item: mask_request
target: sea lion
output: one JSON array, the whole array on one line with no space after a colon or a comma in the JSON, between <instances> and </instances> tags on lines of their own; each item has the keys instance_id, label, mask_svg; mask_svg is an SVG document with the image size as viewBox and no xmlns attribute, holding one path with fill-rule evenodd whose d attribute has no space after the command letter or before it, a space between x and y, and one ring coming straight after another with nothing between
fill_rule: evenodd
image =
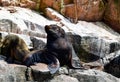
<instances>
[{"instance_id":1,"label":"sea lion","mask_svg":"<svg viewBox=\"0 0 120 82\"><path fill-rule=\"evenodd\" d=\"M73 56L75 57L77 56L75 52L74 51L72 44L69 42L67 38L64 30L60 27L57 25L54 24L50 25L46 25L45 27L45 31L47 34L47 43L43 51L42 52L38 50L39 51L35 51L34 54L33 52L31 56L27 57L26 61L24 61L29 63L27 63L28 67L32 62L34 64L36 60L39 60L39 62L44 62L48 64L50 64L50 62L51 61L52 61L51 63L54 63L54 65L58 65L59 62L60 64L60 66L66 65L71 68L82 68L79 60L77 59L78 60L73 60ZM46 58L41 58L43 57L39 55L42 54L46 56L42 56ZM46 60L50 59L49 60L49 61ZM40 60L43 59L45 60Z\"/></svg>"},{"instance_id":2,"label":"sea lion","mask_svg":"<svg viewBox=\"0 0 120 82\"><path fill-rule=\"evenodd\" d=\"M77 62L72 59L73 55L77 55L75 53L72 45L68 40L66 36L65 32L62 28L57 25L53 24L54 25L47 25L45 26L45 30L47 34L47 42L46 46L47 50L53 53L56 53L54 55L57 59L58 57L59 63L60 61L60 66L66 65L71 68L81 68L80 62L78 60Z\"/></svg>"},{"instance_id":3,"label":"sea lion","mask_svg":"<svg viewBox=\"0 0 120 82\"><path fill-rule=\"evenodd\" d=\"M112 59L108 61L110 62L106 64L104 66L104 71L113 75L119 78L120 78L120 55L117 56Z\"/></svg>"},{"instance_id":4,"label":"sea lion","mask_svg":"<svg viewBox=\"0 0 120 82\"><path fill-rule=\"evenodd\" d=\"M1 50L1 54L5 56L6 56L6 61L9 63L13 63L15 59L16 60L19 62L22 62L23 58L29 53L30 53L30 52L26 44L23 39L22 40L19 36L11 34L6 36L5 36L1 43L1 48L0 46Z\"/></svg>"}]
</instances>

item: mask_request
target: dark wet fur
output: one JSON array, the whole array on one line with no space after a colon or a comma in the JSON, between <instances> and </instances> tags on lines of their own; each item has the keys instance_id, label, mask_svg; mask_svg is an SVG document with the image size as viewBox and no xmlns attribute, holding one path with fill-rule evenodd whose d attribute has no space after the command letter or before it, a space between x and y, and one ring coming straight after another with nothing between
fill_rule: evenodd
<instances>
[{"instance_id":1,"label":"dark wet fur","mask_svg":"<svg viewBox=\"0 0 120 82\"><path fill-rule=\"evenodd\" d=\"M109 73L119 78L120 78L120 56L117 57L110 61L110 63L109 63L104 66L104 70L108 73Z\"/></svg>"},{"instance_id":2,"label":"dark wet fur","mask_svg":"<svg viewBox=\"0 0 120 82\"><path fill-rule=\"evenodd\" d=\"M59 61L61 66L66 65L71 68L76 68L72 66L72 46L68 40L67 40L65 32L62 28L56 25L51 25L47 26L46 24L45 29L45 30L47 34L47 43L46 48L50 51L56 53L55 55L56 59L57 57Z\"/></svg>"},{"instance_id":3,"label":"dark wet fur","mask_svg":"<svg viewBox=\"0 0 120 82\"><path fill-rule=\"evenodd\" d=\"M54 55L54 53L52 53L46 50L37 50L39 51L34 51L28 55L28 56L23 63L24 64L27 66L34 65L37 63L41 63L50 64L56 64L57 62L56 58L52 55Z\"/></svg>"}]
</instances>

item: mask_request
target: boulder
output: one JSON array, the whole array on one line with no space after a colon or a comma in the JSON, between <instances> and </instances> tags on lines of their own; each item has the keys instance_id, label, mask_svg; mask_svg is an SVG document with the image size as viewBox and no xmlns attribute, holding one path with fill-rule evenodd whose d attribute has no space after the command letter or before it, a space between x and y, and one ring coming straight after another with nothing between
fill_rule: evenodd
<instances>
[{"instance_id":1,"label":"boulder","mask_svg":"<svg viewBox=\"0 0 120 82\"><path fill-rule=\"evenodd\" d=\"M120 6L120 1L118 0L108 0L107 4L106 2L107 6L105 12L104 18L105 22L109 25L116 31L120 33L120 9L119 4Z\"/></svg>"},{"instance_id":2,"label":"boulder","mask_svg":"<svg viewBox=\"0 0 120 82\"><path fill-rule=\"evenodd\" d=\"M19 82L17 81L22 82L26 82L26 78L25 74L27 67L26 66L11 64L7 64L5 61L1 60L0 61L0 82Z\"/></svg>"},{"instance_id":3,"label":"boulder","mask_svg":"<svg viewBox=\"0 0 120 82\"><path fill-rule=\"evenodd\" d=\"M50 74L50 70L49 70L47 65L42 63L38 63L38 64L31 66L32 74L32 76L35 82L36 81L41 82L42 81L46 81L51 78L54 77Z\"/></svg>"},{"instance_id":4,"label":"boulder","mask_svg":"<svg viewBox=\"0 0 120 82\"><path fill-rule=\"evenodd\" d=\"M63 9L64 11L62 13L64 16L74 20L78 20L91 21L97 21L102 19L103 17L104 12L105 8L105 4L104 4L103 0L90 0L92 1L88 0L74 0L74 3L73 4L65 5Z\"/></svg>"},{"instance_id":5,"label":"boulder","mask_svg":"<svg viewBox=\"0 0 120 82\"><path fill-rule=\"evenodd\" d=\"M57 0L59 1L54 0L48 1L50 0L41 0L40 5L40 10L44 12L45 12L45 8L50 7L54 9L66 17L72 20L73 20L73 23L76 19L76 21L80 20L89 21L97 21L102 19L103 17L104 12L105 8L105 5L103 0L94 0L96 1L92 0L91 1L87 0L72 0L74 1L70 0Z\"/></svg>"},{"instance_id":6,"label":"boulder","mask_svg":"<svg viewBox=\"0 0 120 82\"><path fill-rule=\"evenodd\" d=\"M94 61L100 59L98 58L103 58L111 53L115 53L115 51L119 50L120 46L119 39L120 38L116 36L119 36L119 34L116 35L116 33L112 31L107 27L107 28L103 30L102 28L104 28L104 25L103 23L100 24L103 24L103 26L98 27L97 29L97 26L99 26L99 23L96 22L96 24L94 23L90 23L86 25L84 24L86 23L82 21L83 22L79 22L79 26L81 24L84 26L85 25L85 28L83 28L85 30L82 30L82 28L83 27L79 27L77 28L81 28L81 30L77 30L76 29L76 34L73 34L69 33L68 35L70 38L75 50L79 57L80 58L84 60L84 59L90 62L91 60ZM92 30L92 32L90 32L90 27ZM87 30L87 25L88 27L89 30ZM78 35L77 33L79 31ZM93 26L91 27L88 26ZM94 31L93 29L94 27ZM114 35L115 33L115 37ZM116 40L115 38L116 37Z\"/></svg>"},{"instance_id":7,"label":"boulder","mask_svg":"<svg viewBox=\"0 0 120 82\"><path fill-rule=\"evenodd\" d=\"M113 76L104 72L97 70L93 70L89 69L91 70L69 70L69 74L73 77L78 79L79 82L102 82L100 81L105 82L119 82L120 80L120 79L115 79L117 78Z\"/></svg>"},{"instance_id":8,"label":"boulder","mask_svg":"<svg viewBox=\"0 0 120 82\"><path fill-rule=\"evenodd\" d=\"M51 80L48 82L79 82L78 79L70 76L64 75L58 75L60 76L56 76Z\"/></svg>"},{"instance_id":9,"label":"boulder","mask_svg":"<svg viewBox=\"0 0 120 82\"><path fill-rule=\"evenodd\" d=\"M27 79L26 78L26 73L25 75L27 67L25 66L13 64L8 64L9 66L9 68L7 68L8 72L7 71L8 77L8 81L11 82L19 82L17 81L21 82L25 82Z\"/></svg>"},{"instance_id":10,"label":"boulder","mask_svg":"<svg viewBox=\"0 0 120 82\"><path fill-rule=\"evenodd\" d=\"M0 31L9 32L17 33L21 34L21 30L18 26L17 28L17 24L13 23L11 20L7 20L4 19L0 20L0 24L1 28L0 26Z\"/></svg>"},{"instance_id":11,"label":"boulder","mask_svg":"<svg viewBox=\"0 0 120 82\"><path fill-rule=\"evenodd\" d=\"M0 31L9 32L20 34L23 34L33 36L42 37L46 37L46 34L45 34L43 26L45 25L45 21L43 23L41 20L42 20L40 15L40 18L41 19L38 19L39 17L38 18L39 15L28 9L27 9L16 7L7 7L3 8L2 6L2 9L0 11L1 15L0 16L1 20L0 18ZM14 9L18 11L17 12L11 13L12 11L10 10ZM32 14L33 15L28 15L27 12ZM39 23L40 22L43 24L41 26ZM22 15L26 15L23 19L23 16ZM37 20L36 21L36 17L38 17ZM43 18L43 20L47 20L44 18ZM22 13L21 10L21 8L22 9Z\"/></svg>"}]
</instances>

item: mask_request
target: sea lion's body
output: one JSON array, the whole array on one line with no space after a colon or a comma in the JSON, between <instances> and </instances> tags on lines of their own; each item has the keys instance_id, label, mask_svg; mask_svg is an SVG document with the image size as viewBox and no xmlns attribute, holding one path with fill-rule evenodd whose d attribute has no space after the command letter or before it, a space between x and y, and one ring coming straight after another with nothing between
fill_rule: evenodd
<instances>
[{"instance_id":1,"label":"sea lion's body","mask_svg":"<svg viewBox=\"0 0 120 82\"><path fill-rule=\"evenodd\" d=\"M19 36L11 34L6 36L5 36L2 42L1 47L1 54L5 56L6 56L6 61L8 61L8 63L13 63L15 59L16 60L19 62L22 62L24 57L29 53L30 53L30 52L26 44L23 39L22 40Z\"/></svg>"},{"instance_id":2,"label":"sea lion's body","mask_svg":"<svg viewBox=\"0 0 120 82\"><path fill-rule=\"evenodd\" d=\"M49 25L47 26L46 24L45 29L45 30L47 34L47 45L46 46L47 50L51 51L51 52L55 53L55 57L58 58L59 61L61 66L66 65L71 68L80 68L80 64L79 66L75 65L75 63L73 63L72 56L72 55L76 55L73 50L72 44L70 43L66 37L65 31L60 27L56 25Z\"/></svg>"}]
</instances>

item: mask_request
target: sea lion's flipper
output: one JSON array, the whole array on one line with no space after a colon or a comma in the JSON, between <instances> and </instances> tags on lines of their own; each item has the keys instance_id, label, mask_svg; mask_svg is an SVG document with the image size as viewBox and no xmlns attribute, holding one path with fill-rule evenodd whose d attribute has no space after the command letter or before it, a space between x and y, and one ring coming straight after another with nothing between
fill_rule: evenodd
<instances>
[{"instance_id":1,"label":"sea lion's flipper","mask_svg":"<svg viewBox=\"0 0 120 82\"><path fill-rule=\"evenodd\" d=\"M54 63L48 64L48 69L49 69L51 74L53 74L60 68L60 64L58 59L56 57L56 63Z\"/></svg>"},{"instance_id":2,"label":"sea lion's flipper","mask_svg":"<svg viewBox=\"0 0 120 82\"><path fill-rule=\"evenodd\" d=\"M75 52L72 45L71 46L72 50L72 54L71 63L72 67L76 69L80 69L83 68L80 62L80 60L76 53Z\"/></svg>"}]
</instances>

